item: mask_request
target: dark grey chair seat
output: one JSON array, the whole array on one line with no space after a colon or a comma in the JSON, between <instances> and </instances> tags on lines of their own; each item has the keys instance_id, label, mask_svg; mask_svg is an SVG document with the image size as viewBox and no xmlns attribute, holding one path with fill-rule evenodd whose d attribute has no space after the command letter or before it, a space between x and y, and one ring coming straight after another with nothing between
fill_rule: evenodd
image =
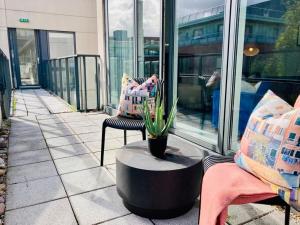
<instances>
[{"instance_id":1,"label":"dark grey chair seat","mask_svg":"<svg viewBox=\"0 0 300 225\"><path fill-rule=\"evenodd\" d=\"M135 130L141 130L145 129L143 120L131 119L119 116L115 116L117 117L113 117L105 119L103 126L109 127L117 129Z\"/></svg>"}]
</instances>

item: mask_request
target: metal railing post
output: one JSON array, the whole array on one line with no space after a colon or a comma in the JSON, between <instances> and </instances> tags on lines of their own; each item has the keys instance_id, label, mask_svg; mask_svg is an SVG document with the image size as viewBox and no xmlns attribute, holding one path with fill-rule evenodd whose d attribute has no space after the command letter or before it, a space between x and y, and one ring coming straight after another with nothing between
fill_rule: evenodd
<instances>
[{"instance_id":1,"label":"metal railing post","mask_svg":"<svg viewBox=\"0 0 300 225\"><path fill-rule=\"evenodd\" d=\"M100 110L100 87L99 89L100 83L100 79L99 72L101 68L100 69L100 64L98 64L98 58L96 55L95 60L96 71L95 78L96 84L96 88L97 104L97 110Z\"/></svg>"},{"instance_id":2,"label":"metal railing post","mask_svg":"<svg viewBox=\"0 0 300 225\"><path fill-rule=\"evenodd\" d=\"M85 109L86 113L88 109L87 108L87 90L86 75L86 56L83 56L83 68L84 72L83 77L84 75L83 79L84 77L84 89L85 105Z\"/></svg>"},{"instance_id":3,"label":"metal railing post","mask_svg":"<svg viewBox=\"0 0 300 225\"><path fill-rule=\"evenodd\" d=\"M76 89L76 96L77 110L81 111L80 110L80 96L79 81L79 77L78 62L78 57L76 57L78 56L74 57L75 65L75 79L76 85L75 83Z\"/></svg>"}]
</instances>

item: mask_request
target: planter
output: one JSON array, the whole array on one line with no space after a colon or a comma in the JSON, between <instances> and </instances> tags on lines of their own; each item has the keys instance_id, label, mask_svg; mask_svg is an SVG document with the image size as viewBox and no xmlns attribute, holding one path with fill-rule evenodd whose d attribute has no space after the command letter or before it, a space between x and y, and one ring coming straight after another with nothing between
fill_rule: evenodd
<instances>
[{"instance_id":1,"label":"planter","mask_svg":"<svg viewBox=\"0 0 300 225\"><path fill-rule=\"evenodd\" d=\"M160 137L154 138L148 137L148 148L152 155L159 158L164 158L165 152L167 146L167 142L168 136L162 136Z\"/></svg>"}]
</instances>

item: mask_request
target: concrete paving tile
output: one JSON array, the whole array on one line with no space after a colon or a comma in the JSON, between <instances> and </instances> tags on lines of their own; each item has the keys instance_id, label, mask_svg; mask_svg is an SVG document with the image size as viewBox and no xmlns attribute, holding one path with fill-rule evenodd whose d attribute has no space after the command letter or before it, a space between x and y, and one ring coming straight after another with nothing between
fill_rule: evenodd
<instances>
[{"instance_id":1,"label":"concrete paving tile","mask_svg":"<svg viewBox=\"0 0 300 225\"><path fill-rule=\"evenodd\" d=\"M129 214L131 215L127 215L116 219L114 219L100 224L105 225L153 225L153 223L148 219L141 217L138 216L133 214Z\"/></svg>"},{"instance_id":2,"label":"concrete paving tile","mask_svg":"<svg viewBox=\"0 0 300 225\"><path fill-rule=\"evenodd\" d=\"M49 119L39 120L39 124L53 124L60 123L64 123L64 121L62 119L58 118L51 118Z\"/></svg>"},{"instance_id":3,"label":"concrete paving tile","mask_svg":"<svg viewBox=\"0 0 300 225\"><path fill-rule=\"evenodd\" d=\"M11 129L10 133L10 137L25 137L36 136L40 136L42 133L40 129L39 128L37 129L29 130L31 129L26 130L19 132L21 131L12 131Z\"/></svg>"},{"instance_id":4,"label":"concrete paving tile","mask_svg":"<svg viewBox=\"0 0 300 225\"><path fill-rule=\"evenodd\" d=\"M66 129L70 128L66 125L67 124L61 123L57 124L41 124L40 126L42 130L42 131L46 131L57 130Z\"/></svg>"},{"instance_id":5,"label":"concrete paving tile","mask_svg":"<svg viewBox=\"0 0 300 225\"><path fill-rule=\"evenodd\" d=\"M96 157L92 154L86 154L84 155L80 155L66 158L58 159L54 160L56 166L59 173L60 174L61 174L78 171L95 167L99 166L100 164Z\"/></svg>"},{"instance_id":6,"label":"concrete paving tile","mask_svg":"<svg viewBox=\"0 0 300 225\"><path fill-rule=\"evenodd\" d=\"M115 139L109 139L105 141L105 150L119 149L123 147L123 143ZM101 151L101 141L94 141L92 142L85 142L85 144L92 152L96 152Z\"/></svg>"},{"instance_id":7,"label":"concrete paving tile","mask_svg":"<svg viewBox=\"0 0 300 225\"><path fill-rule=\"evenodd\" d=\"M57 147L66 145L70 145L78 143L81 143L81 141L78 137L74 135L70 135L70 136L59 137L46 139L46 141L49 147Z\"/></svg>"},{"instance_id":8,"label":"concrete paving tile","mask_svg":"<svg viewBox=\"0 0 300 225\"><path fill-rule=\"evenodd\" d=\"M72 130L77 134L95 133L96 132L100 133L101 132L101 128L99 126L93 125L94 126L78 127L72 127Z\"/></svg>"},{"instance_id":9,"label":"concrete paving tile","mask_svg":"<svg viewBox=\"0 0 300 225\"><path fill-rule=\"evenodd\" d=\"M16 143L25 142L35 141L39 142L43 140L44 138L41 132L38 132L33 135L31 134L30 136L30 133L25 133L23 136L23 133L18 134L20 135L14 136L10 136L9 139L9 144L10 146L16 144Z\"/></svg>"},{"instance_id":10,"label":"concrete paving tile","mask_svg":"<svg viewBox=\"0 0 300 225\"><path fill-rule=\"evenodd\" d=\"M126 215L130 213L123 205L122 201L117 193L115 185L114 187L110 187L94 191L70 197L70 201L73 208L80 224L81 225L87 225L94 224L109 220L118 217Z\"/></svg>"},{"instance_id":11,"label":"concrete paving tile","mask_svg":"<svg viewBox=\"0 0 300 225\"><path fill-rule=\"evenodd\" d=\"M155 225L194 225L198 224L199 203L197 200L193 208L185 214L175 218L170 219L166 219L162 220L155 219L151 220L153 221Z\"/></svg>"},{"instance_id":12,"label":"concrete paving tile","mask_svg":"<svg viewBox=\"0 0 300 225\"><path fill-rule=\"evenodd\" d=\"M116 162L116 155L118 151L121 151L121 149L116 149L114 150L108 150L104 152L104 165L113 164L117 163ZM101 156L100 152L96 152L98 153L95 153L95 155L100 161Z\"/></svg>"},{"instance_id":13,"label":"concrete paving tile","mask_svg":"<svg viewBox=\"0 0 300 225\"><path fill-rule=\"evenodd\" d=\"M77 225L77 223L73 213L68 199L64 198L65 199L61 199L53 201L32 206L23 208L10 211L7 211L5 215L5 224L8 225L49 225L51 222L51 225Z\"/></svg>"},{"instance_id":14,"label":"concrete paving tile","mask_svg":"<svg viewBox=\"0 0 300 225\"><path fill-rule=\"evenodd\" d=\"M7 173L7 183L10 184L25 182L32 180L54 176L58 175L53 162L51 161L46 161L44 162L43 162L14 167L10 167Z\"/></svg>"},{"instance_id":15,"label":"concrete paving tile","mask_svg":"<svg viewBox=\"0 0 300 225\"><path fill-rule=\"evenodd\" d=\"M110 165L105 165L105 167L114 178L115 180L116 176L116 164L108 164Z\"/></svg>"},{"instance_id":16,"label":"concrete paving tile","mask_svg":"<svg viewBox=\"0 0 300 225\"><path fill-rule=\"evenodd\" d=\"M90 150L83 144L79 143L79 144L68 145L51 148L49 148L51 154L54 159L56 159L73 156L79 155L86 154L90 153Z\"/></svg>"},{"instance_id":17,"label":"concrete paving tile","mask_svg":"<svg viewBox=\"0 0 300 225\"><path fill-rule=\"evenodd\" d=\"M95 124L86 118L84 121L80 120L81 121L68 122L68 125L73 128L74 127L84 127L91 126L95 125Z\"/></svg>"},{"instance_id":18,"label":"concrete paving tile","mask_svg":"<svg viewBox=\"0 0 300 225\"><path fill-rule=\"evenodd\" d=\"M90 142L97 141L101 141L101 133L99 132L95 132L97 133L92 133L80 134L78 135L80 139L84 142Z\"/></svg>"},{"instance_id":19,"label":"concrete paving tile","mask_svg":"<svg viewBox=\"0 0 300 225\"><path fill-rule=\"evenodd\" d=\"M21 141L21 139L18 140L16 137L12 142L9 143L9 153L18 153L28 151L40 150L46 148L48 148L47 147L46 143L42 137L36 137L41 139L27 141ZM16 142L17 141L19 142Z\"/></svg>"},{"instance_id":20,"label":"concrete paving tile","mask_svg":"<svg viewBox=\"0 0 300 225\"><path fill-rule=\"evenodd\" d=\"M59 177L55 176L56 177L52 177L16 184L8 185L7 189L7 193L6 208L8 210L19 208L57 199L62 198L66 196L63 186Z\"/></svg>"},{"instance_id":21,"label":"concrete paving tile","mask_svg":"<svg viewBox=\"0 0 300 225\"><path fill-rule=\"evenodd\" d=\"M48 149L41 149L43 150L28 151L17 153L10 153L8 159L8 166L14 166L23 165L45 161L51 160L51 157L49 152Z\"/></svg>"},{"instance_id":22,"label":"concrete paving tile","mask_svg":"<svg viewBox=\"0 0 300 225\"><path fill-rule=\"evenodd\" d=\"M103 167L96 167L98 168L94 168L80 171L72 173L65 174L61 176L63 182L66 189L68 196L73 195L85 192L102 188L114 185L115 183L108 171Z\"/></svg>"},{"instance_id":23,"label":"concrete paving tile","mask_svg":"<svg viewBox=\"0 0 300 225\"><path fill-rule=\"evenodd\" d=\"M258 204L246 204L244 205L232 205L229 207L228 214L228 223L233 224L238 224L243 223L252 219L253 218L263 215L275 210L275 207L273 206Z\"/></svg>"},{"instance_id":24,"label":"concrete paving tile","mask_svg":"<svg viewBox=\"0 0 300 225\"><path fill-rule=\"evenodd\" d=\"M46 120L50 119L61 118L57 115L55 114L51 114L49 115L40 115L36 116L37 120L41 121L42 120Z\"/></svg>"},{"instance_id":25,"label":"concrete paving tile","mask_svg":"<svg viewBox=\"0 0 300 225\"><path fill-rule=\"evenodd\" d=\"M45 130L44 129L43 134L46 139L50 138L61 137L72 135L73 135L73 133L71 129L69 128L63 128L65 129L49 130Z\"/></svg>"},{"instance_id":26,"label":"concrete paving tile","mask_svg":"<svg viewBox=\"0 0 300 225\"><path fill-rule=\"evenodd\" d=\"M248 223L245 223L245 225L271 225L269 224L276 225L283 225L284 223L284 212L278 211L280 210L276 210L258 219L252 221ZM290 220L290 225L299 225L300 223L300 219L297 220L297 219L291 217ZM234 225L233 223L232 225Z\"/></svg>"}]
</instances>

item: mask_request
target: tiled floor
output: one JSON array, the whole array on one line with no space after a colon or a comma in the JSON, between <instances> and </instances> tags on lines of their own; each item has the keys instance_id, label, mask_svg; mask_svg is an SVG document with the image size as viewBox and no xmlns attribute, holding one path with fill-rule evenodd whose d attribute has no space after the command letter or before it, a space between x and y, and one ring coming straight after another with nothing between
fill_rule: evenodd
<instances>
[{"instance_id":1,"label":"tiled floor","mask_svg":"<svg viewBox=\"0 0 300 225\"><path fill-rule=\"evenodd\" d=\"M6 225L71 225L75 224L86 225L96 224L111 225L197 225L198 203L186 214L177 218L166 220L152 220L139 217L129 212L123 205L121 199L117 193L115 183L115 154L123 146L122 131L108 129L107 134L105 161L105 167L99 167L101 132L101 123L108 116L100 113L83 113L73 112L60 101L43 90L25 90L14 93L17 103L15 114L11 119L11 129L7 181L8 179L6 218ZM283 213L270 206L251 205L231 207L229 213L229 224L270 224L275 225L283 224ZM130 142L141 140L141 134L137 132L128 132ZM297 224L293 220L291 224Z\"/></svg>"}]
</instances>

